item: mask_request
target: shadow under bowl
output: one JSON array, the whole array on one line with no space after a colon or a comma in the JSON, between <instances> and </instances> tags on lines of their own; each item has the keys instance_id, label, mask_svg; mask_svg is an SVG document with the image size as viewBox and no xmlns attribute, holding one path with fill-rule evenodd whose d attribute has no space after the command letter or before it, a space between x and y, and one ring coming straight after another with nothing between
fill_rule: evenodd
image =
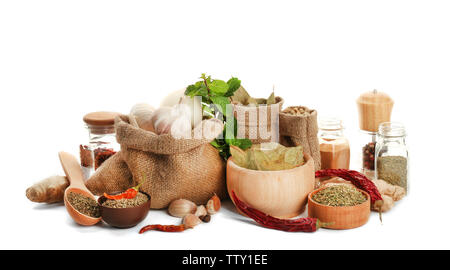
<instances>
[{"instance_id":1,"label":"shadow under bowl","mask_svg":"<svg viewBox=\"0 0 450 270\"><path fill-rule=\"evenodd\" d=\"M142 192L140 192L148 197L148 201L138 206L126 208L115 208L107 207L102 205L107 199L106 197L102 196L98 198L98 202L100 209L101 216L104 222L114 227L121 228L128 228L133 227L145 219L150 209L151 203L151 198L149 194Z\"/></svg>"}]
</instances>

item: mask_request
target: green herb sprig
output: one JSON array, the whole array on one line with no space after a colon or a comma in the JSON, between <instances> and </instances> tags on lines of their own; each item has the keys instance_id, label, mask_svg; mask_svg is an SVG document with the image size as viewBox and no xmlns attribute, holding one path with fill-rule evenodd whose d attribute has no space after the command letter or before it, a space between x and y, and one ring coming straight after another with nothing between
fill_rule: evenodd
<instances>
[{"instance_id":1,"label":"green herb sprig","mask_svg":"<svg viewBox=\"0 0 450 270\"><path fill-rule=\"evenodd\" d=\"M241 86L241 81L237 78L233 77L226 82L222 80L214 79L204 73L200 77L201 80L191 85L186 88L185 95L191 97L198 96L202 96L202 108L204 116L222 119L225 125L222 136L211 142L214 147L218 149L220 156L226 160L230 157L230 144L239 147L244 150L252 146L250 139L237 139L237 122L231 111L227 111L227 105L231 104L230 99L233 95Z\"/></svg>"}]
</instances>

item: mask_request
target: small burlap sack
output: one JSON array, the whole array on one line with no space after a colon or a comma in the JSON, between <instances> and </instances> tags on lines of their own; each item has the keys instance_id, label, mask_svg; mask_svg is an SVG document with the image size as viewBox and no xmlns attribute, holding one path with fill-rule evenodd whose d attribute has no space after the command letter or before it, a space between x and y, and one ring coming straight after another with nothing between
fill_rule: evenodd
<instances>
[{"instance_id":1,"label":"small burlap sack","mask_svg":"<svg viewBox=\"0 0 450 270\"><path fill-rule=\"evenodd\" d=\"M279 142L279 113L281 110L284 100L280 97L275 98L276 103L271 105L265 105L253 106L249 105L245 106L240 104L232 103L234 116L237 120L238 132L238 138L247 138L251 140L253 144L258 144L268 142ZM273 113L273 119L272 116L272 111ZM272 124L272 119L274 120Z\"/></svg>"},{"instance_id":2,"label":"small burlap sack","mask_svg":"<svg viewBox=\"0 0 450 270\"><path fill-rule=\"evenodd\" d=\"M280 126L280 143L286 147L302 145L303 146L304 152L308 154L313 158L315 166L315 170L319 170L321 167L321 161L318 137L317 111L308 109L307 107L300 106L296 106L304 109L307 113L303 115L292 115L283 112L292 108L290 107L286 108L282 113L281 111L279 116Z\"/></svg>"},{"instance_id":3,"label":"small burlap sack","mask_svg":"<svg viewBox=\"0 0 450 270\"><path fill-rule=\"evenodd\" d=\"M116 133L117 141L121 146L121 150L102 164L96 172L88 180L86 184L89 190L95 194L121 192L145 180L139 189L151 195L151 208L158 209L167 207L173 200L181 198L190 200L198 205L205 204L215 193L222 198L226 197L225 164L215 148L210 145L211 141L223 131L223 123L217 119L205 120L193 130L192 138L194 138L194 134L203 134L202 139L175 139L170 134L159 135L130 125L128 116L123 116L116 117Z\"/></svg>"}]
</instances>

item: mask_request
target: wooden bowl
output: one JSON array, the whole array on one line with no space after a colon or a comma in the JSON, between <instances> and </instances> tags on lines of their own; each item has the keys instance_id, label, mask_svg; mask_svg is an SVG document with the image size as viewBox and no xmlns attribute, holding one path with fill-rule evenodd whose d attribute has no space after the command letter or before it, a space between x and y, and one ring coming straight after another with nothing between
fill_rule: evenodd
<instances>
[{"instance_id":1,"label":"wooden bowl","mask_svg":"<svg viewBox=\"0 0 450 270\"><path fill-rule=\"evenodd\" d=\"M368 193L362 190L358 189L361 192L366 196L367 200L360 204L353 206L328 206L315 202L312 198L313 195L326 187L324 187L313 191L309 194L308 199L308 217L318 218L322 223L330 223L330 225L323 226L326 228L333 229L350 229L359 227L365 224L368 220L370 216L370 197Z\"/></svg>"},{"instance_id":2,"label":"wooden bowl","mask_svg":"<svg viewBox=\"0 0 450 270\"><path fill-rule=\"evenodd\" d=\"M289 218L297 216L304 212L307 201L307 196L314 188L315 180L314 161L310 156L305 154L305 164L301 166L288 170L276 171L262 171L252 170L240 167L233 162L232 158L229 158L227 164L227 187L229 195L233 190L239 199L253 207L269 215L279 218Z\"/></svg>"},{"instance_id":3,"label":"wooden bowl","mask_svg":"<svg viewBox=\"0 0 450 270\"><path fill-rule=\"evenodd\" d=\"M148 197L148 201L140 205L135 207L125 208L114 208L108 207L101 205L106 201L106 197L102 196L98 198L98 203L100 207L100 211L103 221L110 225L114 227L121 228L128 228L132 227L136 225L145 219L150 209L151 201L151 197L147 193L141 192Z\"/></svg>"}]
</instances>

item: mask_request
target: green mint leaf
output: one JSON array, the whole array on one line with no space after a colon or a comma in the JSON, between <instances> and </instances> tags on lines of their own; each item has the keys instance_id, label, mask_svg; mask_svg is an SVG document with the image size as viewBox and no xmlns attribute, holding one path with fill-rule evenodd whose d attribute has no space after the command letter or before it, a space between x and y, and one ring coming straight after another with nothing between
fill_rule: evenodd
<instances>
[{"instance_id":1,"label":"green mint leaf","mask_svg":"<svg viewBox=\"0 0 450 270\"><path fill-rule=\"evenodd\" d=\"M217 139L216 139L212 141L211 144L213 146L217 148L220 148L221 146L221 144L220 146L217 140Z\"/></svg>"},{"instance_id":2,"label":"green mint leaf","mask_svg":"<svg viewBox=\"0 0 450 270\"><path fill-rule=\"evenodd\" d=\"M229 86L228 90L225 94L224 96L229 97L233 96L235 91L237 91L239 88L241 84L241 81L237 78L233 77L227 81L228 86Z\"/></svg>"},{"instance_id":3,"label":"green mint leaf","mask_svg":"<svg viewBox=\"0 0 450 270\"><path fill-rule=\"evenodd\" d=\"M208 86L212 93L219 95L221 95L225 94L228 90L229 86L228 85L225 81L219 80L213 80Z\"/></svg>"},{"instance_id":4,"label":"green mint leaf","mask_svg":"<svg viewBox=\"0 0 450 270\"><path fill-rule=\"evenodd\" d=\"M194 84L187 87L184 94L191 97L198 96L206 97L208 96L208 92L206 87L203 81L199 81Z\"/></svg>"},{"instance_id":5,"label":"green mint leaf","mask_svg":"<svg viewBox=\"0 0 450 270\"><path fill-rule=\"evenodd\" d=\"M247 138L243 139L236 139L240 141L239 143L239 147L244 150L245 150L252 146L252 143L250 139L246 139Z\"/></svg>"},{"instance_id":6,"label":"green mint leaf","mask_svg":"<svg viewBox=\"0 0 450 270\"><path fill-rule=\"evenodd\" d=\"M198 90L199 88L195 85L189 85L186 89L184 93L187 96L193 97Z\"/></svg>"},{"instance_id":7,"label":"green mint leaf","mask_svg":"<svg viewBox=\"0 0 450 270\"><path fill-rule=\"evenodd\" d=\"M212 96L210 97L214 104L217 105L218 108L220 112L224 115L226 115L226 108L227 104L230 104L230 102L228 98L223 96Z\"/></svg>"}]
</instances>

